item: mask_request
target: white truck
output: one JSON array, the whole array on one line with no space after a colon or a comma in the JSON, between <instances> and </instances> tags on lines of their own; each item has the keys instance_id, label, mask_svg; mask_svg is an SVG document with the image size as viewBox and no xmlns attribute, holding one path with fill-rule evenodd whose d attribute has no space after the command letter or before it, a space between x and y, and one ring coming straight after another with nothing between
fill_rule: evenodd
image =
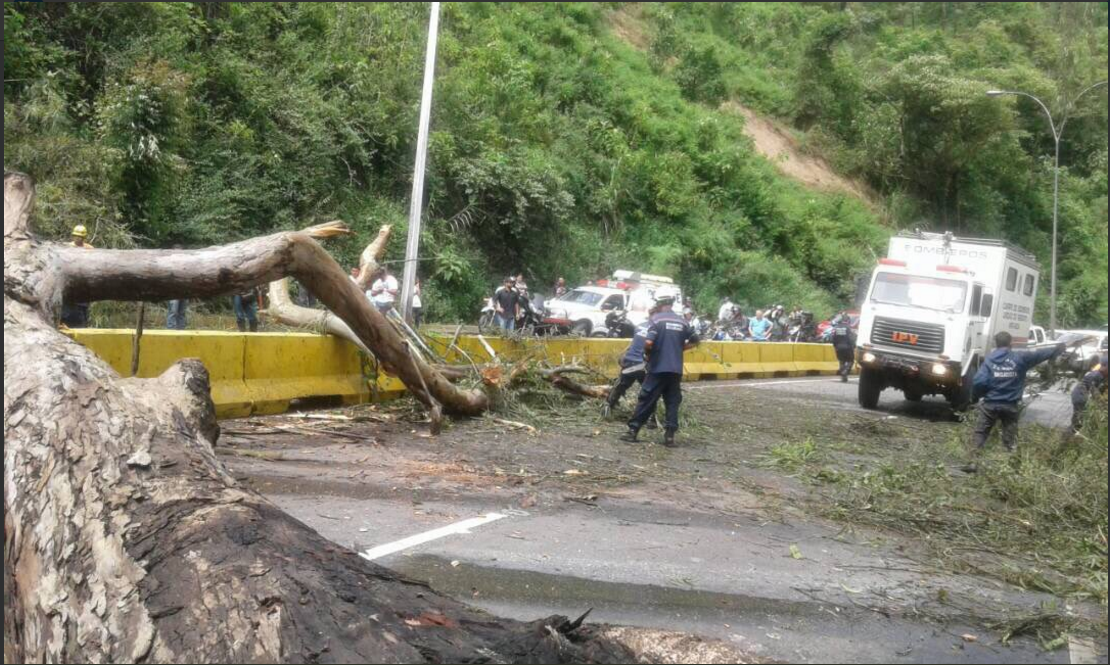
<instances>
[{"instance_id":1,"label":"white truck","mask_svg":"<svg viewBox=\"0 0 1110 665\"><path fill-rule=\"evenodd\" d=\"M925 395L944 395L956 411L966 410L972 401L972 380L981 363L993 347L993 336L1002 330L1011 333L1016 347L1028 345L1039 278L1039 267L1033 255L1000 241L958 238L950 234L916 232L899 234L891 238L888 253L875 269L862 311L857 344L857 358L860 364L859 404L866 409L874 409L884 388L900 389L908 401L919 401Z\"/></svg>"},{"instance_id":2,"label":"white truck","mask_svg":"<svg viewBox=\"0 0 1110 665\"><path fill-rule=\"evenodd\" d=\"M611 311L624 311L630 324L637 325L648 318L648 311L652 305L655 289L663 285L674 287L681 296L681 292L670 277L645 274L626 270L616 270L610 279L600 281L594 285L575 288L561 298L547 301L544 323L559 331L585 336L607 336L606 319Z\"/></svg>"}]
</instances>

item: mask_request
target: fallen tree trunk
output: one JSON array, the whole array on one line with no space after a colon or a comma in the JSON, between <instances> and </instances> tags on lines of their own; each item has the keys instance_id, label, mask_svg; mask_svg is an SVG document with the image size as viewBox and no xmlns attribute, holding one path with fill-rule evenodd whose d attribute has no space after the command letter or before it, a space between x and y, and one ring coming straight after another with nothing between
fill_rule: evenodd
<instances>
[{"instance_id":1,"label":"fallen tree trunk","mask_svg":"<svg viewBox=\"0 0 1110 665\"><path fill-rule=\"evenodd\" d=\"M33 238L27 226L34 191L27 176L5 173L4 392L5 440L4 452L4 662L631 662L631 652L558 616L528 624L499 620L402 578L326 540L232 478L212 451L218 435L206 369L196 360L184 360L154 379L122 379L102 360L52 327L52 313L64 294L83 301L122 296L155 300L220 294L294 274L356 330L372 349L396 353L355 287L322 252L305 234L284 234L193 253L91 250L78 252Z\"/></svg>"}]
</instances>

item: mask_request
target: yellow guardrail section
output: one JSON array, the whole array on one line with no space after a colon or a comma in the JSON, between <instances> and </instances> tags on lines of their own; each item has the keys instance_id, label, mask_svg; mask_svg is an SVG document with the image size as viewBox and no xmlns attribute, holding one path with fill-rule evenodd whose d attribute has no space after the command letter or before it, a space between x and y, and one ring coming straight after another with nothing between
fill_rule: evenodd
<instances>
[{"instance_id":1,"label":"yellow guardrail section","mask_svg":"<svg viewBox=\"0 0 1110 665\"><path fill-rule=\"evenodd\" d=\"M394 398L405 392L403 383L379 369L373 359L362 355L354 345L335 337L309 333L255 333L149 330L142 335L137 377L157 377L180 358L199 358L208 370L218 417L225 418L284 412L295 398L328 397L346 404ZM705 342L685 354L684 377L687 381L701 380L834 374L839 366L831 345L733 342ZM518 361L527 358L543 361L553 366L576 364L590 366L611 379L617 375L619 357L627 347L628 340L562 338L521 340L496 337L461 336L452 347L448 336L429 335L429 347L452 364L488 363L494 354L499 360ZM129 375L134 331L123 329L82 329L69 332L75 339L99 355L121 375Z\"/></svg>"}]
</instances>

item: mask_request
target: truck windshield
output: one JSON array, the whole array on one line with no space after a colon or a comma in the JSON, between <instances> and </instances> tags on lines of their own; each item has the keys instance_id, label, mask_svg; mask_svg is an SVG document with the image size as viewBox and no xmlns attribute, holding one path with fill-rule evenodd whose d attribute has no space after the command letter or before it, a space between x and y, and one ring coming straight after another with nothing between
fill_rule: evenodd
<instances>
[{"instance_id":1,"label":"truck windshield","mask_svg":"<svg viewBox=\"0 0 1110 665\"><path fill-rule=\"evenodd\" d=\"M597 305L603 298L603 294L580 290L574 290L562 298L563 301L592 306Z\"/></svg>"},{"instance_id":2,"label":"truck windshield","mask_svg":"<svg viewBox=\"0 0 1110 665\"><path fill-rule=\"evenodd\" d=\"M922 308L950 313L961 313L965 305L968 286L964 282L946 279L890 273L879 273L876 278L871 298L872 302Z\"/></svg>"}]
</instances>

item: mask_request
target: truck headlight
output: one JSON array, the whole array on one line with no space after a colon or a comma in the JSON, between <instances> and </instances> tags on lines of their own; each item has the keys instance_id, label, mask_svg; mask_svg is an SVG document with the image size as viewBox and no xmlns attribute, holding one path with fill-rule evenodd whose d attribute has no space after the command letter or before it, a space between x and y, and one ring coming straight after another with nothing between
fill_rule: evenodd
<instances>
[{"instance_id":1,"label":"truck headlight","mask_svg":"<svg viewBox=\"0 0 1110 665\"><path fill-rule=\"evenodd\" d=\"M931 371L933 375L938 376L946 376L949 371L947 366L940 363L936 363L932 365Z\"/></svg>"},{"instance_id":2,"label":"truck headlight","mask_svg":"<svg viewBox=\"0 0 1110 665\"><path fill-rule=\"evenodd\" d=\"M865 352L862 356L861 361L864 363L874 363L877 359L874 353L870 352Z\"/></svg>"}]
</instances>

